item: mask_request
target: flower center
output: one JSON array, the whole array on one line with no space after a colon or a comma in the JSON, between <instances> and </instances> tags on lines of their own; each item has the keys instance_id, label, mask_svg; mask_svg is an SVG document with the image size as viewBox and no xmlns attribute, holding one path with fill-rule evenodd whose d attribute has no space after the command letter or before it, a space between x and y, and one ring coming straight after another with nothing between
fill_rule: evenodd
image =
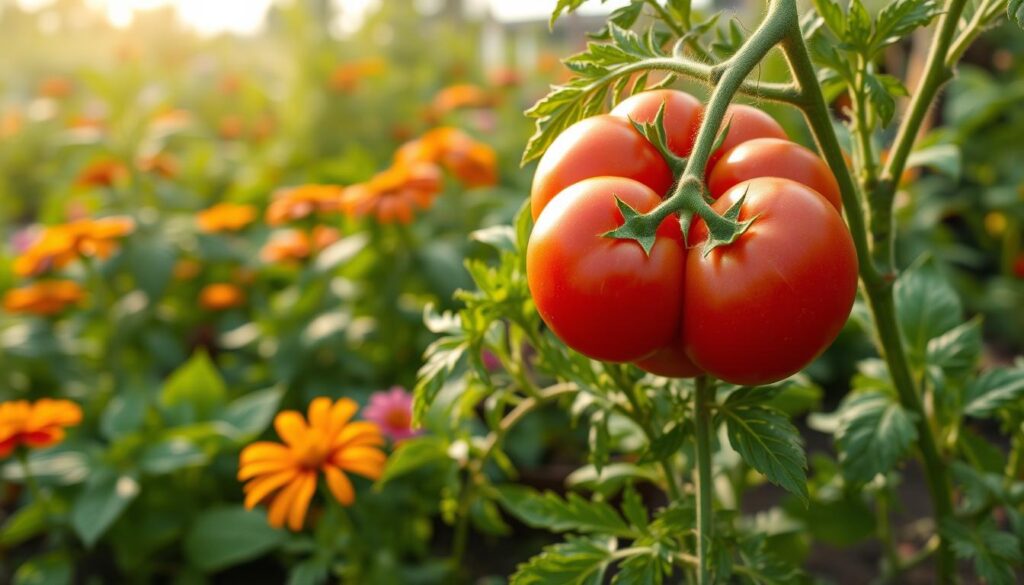
<instances>
[{"instance_id":1,"label":"flower center","mask_svg":"<svg viewBox=\"0 0 1024 585\"><path fill-rule=\"evenodd\" d=\"M328 457L330 446L324 434L316 431L310 431L306 438L305 443L295 449L296 459L302 466L308 469L316 469L320 467Z\"/></svg>"},{"instance_id":2,"label":"flower center","mask_svg":"<svg viewBox=\"0 0 1024 585\"><path fill-rule=\"evenodd\" d=\"M409 428L411 420L410 413L404 409L400 408L393 408L387 412L384 418L386 425L392 428L405 430Z\"/></svg>"}]
</instances>

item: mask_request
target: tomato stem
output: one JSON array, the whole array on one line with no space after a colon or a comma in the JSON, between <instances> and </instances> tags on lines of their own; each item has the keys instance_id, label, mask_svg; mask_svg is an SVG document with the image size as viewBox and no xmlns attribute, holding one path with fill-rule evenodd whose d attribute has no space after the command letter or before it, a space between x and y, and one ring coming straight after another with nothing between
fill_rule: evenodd
<instances>
[{"instance_id":1,"label":"tomato stem","mask_svg":"<svg viewBox=\"0 0 1024 585\"><path fill-rule=\"evenodd\" d=\"M698 585L710 585L713 581L709 554L713 538L712 505L713 501L711 456L712 440L711 406L714 402L714 379L706 375L696 377L694 400L696 435L696 450L697 465L695 472L695 481L697 485L697 518L696 535L698 543Z\"/></svg>"}]
</instances>

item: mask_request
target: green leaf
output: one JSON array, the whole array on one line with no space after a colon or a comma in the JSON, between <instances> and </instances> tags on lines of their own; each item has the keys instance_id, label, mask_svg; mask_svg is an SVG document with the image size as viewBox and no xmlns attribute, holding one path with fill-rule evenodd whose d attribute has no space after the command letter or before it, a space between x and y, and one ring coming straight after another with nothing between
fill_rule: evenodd
<instances>
[{"instance_id":1,"label":"green leaf","mask_svg":"<svg viewBox=\"0 0 1024 585\"><path fill-rule=\"evenodd\" d=\"M386 466L378 483L382 485L396 478L428 465L440 462L449 461L447 441L440 437L428 435L403 441L388 459Z\"/></svg>"},{"instance_id":2,"label":"green leaf","mask_svg":"<svg viewBox=\"0 0 1024 585\"><path fill-rule=\"evenodd\" d=\"M130 245L126 246L129 267L136 280L139 289L145 293L149 300L154 301L160 298L163 294L171 280L175 263L177 259L177 251L168 238L158 234L152 235L139 235L129 240Z\"/></svg>"},{"instance_id":3,"label":"green leaf","mask_svg":"<svg viewBox=\"0 0 1024 585\"><path fill-rule=\"evenodd\" d=\"M872 29L872 24L870 16L866 8L861 0L851 0L847 16L847 23L845 40L852 45L859 48L863 48L867 46L870 40Z\"/></svg>"},{"instance_id":4,"label":"green leaf","mask_svg":"<svg viewBox=\"0 0 1024 585\"><path fill-rule=\"evenodd\" d=\"M43 532L47 524L47 507L45 503L39 500L35 500L30 503L19 508L7 517L0 529L0 547L9 548L19 544Z\"/></svg>"},{"instance_id":5,"label":"green leaf","mask_svg":"<svg viewBox=\"0 0 1024 585\"><path fill-rule=\"evenodd\" d=\"M226 386L218 371L206 351L198 351L184 364L171 374L161 390L160 402L175 423L183 424L210 419L217 408L221 406L226 399L227 391Z\"/></svg>"},{"instance_id":6,"label":"green leaf","mask_svg":"<svg viewBox=\"0 0 1024 585\"><path fill-rule=\"evenodd\" d=\"M632 526L641 532L645 532L649 526L647 509L639 493L635 488L632 483L629 483L623 493L622 508L623 514Z\"/></svg>"},{"instance_id":7,"label":"green leaf","mask_svg":"<svg viewBox=\"0 0 1024 585\"><path fill-rule=\"evenodd\" d=\"M905 410L891 394L874 391L851 394L840 407L838 426L835 434L844 476L853 481L865 482L871 480L875 475L889 471L907 453L917 437L913 414Z\"/></svg>"},{"instance_id":8,"label":"green leaf","mask_svg":"<svg viewBox=\"0 0 1024 585\"><path fill-rule=\"evenodd\" d=\"M86 545L90 549L118 518L137 496L140 490L139 484L134 476L126 474L118 474L107 468L94 473L74 502L71 512L71 524L75 531Z\"/></svg>"},{"instance_id":9,"label":"green leaf","mask_svg":"<svg viewBox=\"0 0 1024 585\"><path fill-rule=\"evenodd\" d=\"M592 537L588 538L576 538L570 537L567 541L544 548L542 553L519 565L510 580L510 585L599 585L603 582L605 571L615 549L616 544L614 539Z\"/></svg>"},{"instance_id":10,"label":"green leaf","mask_svg":"<svg viewBox=\"0 0 1024 585\"><path fill-rule=\"evenodd\" d=\"M1024 0L1009 0L1007 7L1007 15L1009 19L1017 24L1020 28L1024 29Z\"/></svg>"},{"instance_id":11,"label":"green leaf","mask_svg":"<svg viewBox=\"0 0 1024 585\"><path fill-rule=\"evenodd\" d=\"M287 585L322 585L327 582L329 575L329 567L327 563L320 559L314 558L302 562L294 566L289 573Z\"/></svg>"},{"instance_id":12,"label":"green leaf","mask_svg":"<svg viewBox=\"0 0 1024 585\"><path fill-rule=\"evenodd\" d=\"M626 523L613 507L605 502L587 500L572 491L564 499L553 492L540 493L528 487L510 484L497 487L500 503L508 512L529 526L559 532L569 531L624 536L630 536L634 534Z\"/></svg>"},{"instance_id":13,"label":"green leaf","mask_svg":"<svg viewBox=\"0 0 1024 585\"><path fill-rule=\"evenodd\" d=\"M648 445L647 449L640 458L640 462L654 462L666 459L679 451L683 446L688 437L692 434L693 429L691 421L685 420L675 424L668 430L657 437Z\"/></svg>"},{"instance_id":14,"label":"green leaf","mask_svg":"<svg viewBox=\"0 0 1024 585\"><path fill-rule=\"evenodd\" d=\"M268 525L264 512L245 510L242 506L231 506L207 509L198 516L186 534L183 543L185 553L190 563L206 572L215 572L260 556L283 543L287 538L287 534Z\"/></svg>"},{"instance_id":15,"label":"green leaf","mask_svg":"<svg viewBox=\"0 0 1024 585\"><path fill-rule=\"evenodd\" d=\"M563 14L573 12L583 4L587 0L558 0L549 22L549 26L553 27L558 18Z\"/></svg>"},{"instance_id":16,"label":"green leaf","mask_svg":"<svg viewBox=\"0 0 1024 585\"><path fill-rule=\"evenodd\" d=\"M973 371L978 362L982 348L982 323L981 318L977 317L956 327L937 337L931 339L927 345L926 361L928 365L936 366L951 375L961 375Z\"/></svg>"},{"instance_id":17,"label":"green leaf","mask_svg":"<svg viewBox=\"0 0 1024 585\"><path fill-rule=\"evenodd\" d=\"M954 180L959 180L962 173L962 154L960 148L953 144L937 144L912 151L907 160L906 168L926 167L941 173Z\"/></svg>"},{"instance_id":18,"label":"green leaf","mask_svg":"<svg viewBox=\"0 0 1024 585\"><path fill-rule=\"evenodd\" d=\"M234 427L242 438L256 436L263 432L270 424L278 409L284 390L280 387L273 387L247 394L229 403L220 418L225 422Z\"/></svg>"},{"instance_id":19,"label":"green leaf","mask_svg":"<svg viewBox=\"0 0 1024 585\"><path fill-rule=\"evenodd\" d=\"M139 468L145 473L155 475L164 475L188 467L200 466L206 464L208 459L206 453L190 440L180 437L171 437L149 445L143 450L138 462Z\"/></svg>"},{"instance_id":20,"label":"green leaf","mask_svg":"<svg viewBox=\"0 0 1024 585\"><path fill-rule=\"evenodd\" d=\"M895 112L895 96L907 96L908 92L900 80L893 76L884 74L875 74L867 73L865 77L865 86L868 98L883 127L890 123Z\"/></svg>"},{"instance_id":21,"label":"green leaf","mask_svg":"<svg viewBox=\"0 0 1024 585\"><path fill-rule=\"evenodd\" d=\"M13 585L71 585L73 576L73 565L66 553L54 552L45 555L34 557L23 563L14 574Z\"/></svg>"},{"instance_id":22,"label":"green leaf","mask_svg":"<svg viewBox=\"0 0 1024 585\"><path fill-rule=\"evenodd\" d=\"M807 464L800 434L784 414L773 408L759 404L760 400L770 399L774 394L751 388L742 388L730 394L719 410L719 416L725 420L730 443L748 465L766 476L768 480L807 501L806 470Z\"/></svg>"},{"instance_id":23,"label":"green leaf","mask_svg":"<svg viewBox=\"0 0 1024 585\"><path fill-rule=\"evenodd\" d=\"M423 365L418 372L418 380L413 392L414 398L414 420L419 423L428 408L443 386L448 377L460 363L469 348L469 342L461 332L444 337L435 341L427 348Z\"/></svg>"},{"instance_id":24,"label":"green leaf","mask_svg":"<svg viewBox=\"0 0 1024 585\"><path fill-rule=\"evenodd\" d=\"M956 292L946 279L942 276L933 261L926 261L903 273L895 285L895 299L901 331L907 344L908 356L917 367L924 366L929 341L952 329L961 323L962 305Z\"/></svg>"},{"instance_id":25,"label":"green leaf","mask_svg":"<svg viewBox=\"0 0 1024 585\"><path fill-rule=\"evenodd\" d=\"M984 373L967 387L964 405L964 413L969 416L980 418L990 418L1000 409L1011 405L1020 406L1020 402L1024 394L1024 369L994 369Z\"/></svg>"},{"instance_id":26,"label":"green leaf","mask_svg":"<svg viewBox=\"0 0 1024 585\"><path fill-rule=\"evenodd\" d=\"M149 400L146 394L146 390L141 388L132 388L113 397L105 408L101 417L100 427L104 437L108 439L116 439L138 431L144 422Z\"/></svg>"},{"instance_id":27,"label":"green leaf","mask_svg":"<svg viewBox=\"0 0 1024 585\"><path fill-rule=\"evenodd\" d=\"M479 229L470 234L470 239L490 246L500 251L505 251L514 252L516 249L516 233L512 226L504 225L496 225L490 227Z\"/></svg>"},{"instance_id":28,"label":"green leaf","mask_svg":"<svg viewBox=\"0 0 1024 585\"><path fill-rule=\"evenodd\" d=\"M1021 550L1021 542L1014 534L1000 531L990 519L973 528L958 520L946 518L940 527L941 532L951 542L951 547L958 558L973 561L976 573L989 585L1012 585L1016 582L1016 568L1024 559Z\"/></svg>"},{"instance_id":29,"label":"green leaf","mask_svg":"<svg viewBox=\"0 0 1024 585\"><path fill-rule=\"evenodd\" d=\"M870 43L872 55L887 46L898 41L920 27L926 26L943 11L936 0L896 0L884 6L878 14Z\"/></svg>"},{"instance_id":30,"label":"green leaf","mask_svg":"<svg viewBox=\"0 0 1024 585\"><path fill-rule=\"evenodd\" d=\"M590 420L588 441L589 449L589 460L600 474L602 469L608 462L610 458L611 440L607 411L598 409L592 415Z\"/></svg>"},{"instance_id":31,"label":"green leaf","mask_svg":"<svg viewBox=\"0 0 1024 585\"><path fill-rule=\"evenodd\" d=\"M672 569L671 561L657 554L647 554L633 555L620 562L619 569L612 581L613 585L657 585L662 583L665 575L670 574Z\"/></svg>"},{"instance_id":32,"label":"green leaf","mask_svg":"<svg viewBox=\"0 0 1024 585\"><path fill-rule=\"evenodd\" d=\"M813 0L813 4L817 11L821 16L826 26L839 38L844 38L846 34L846 15L839 3L833 0Z\"/></svg>"}]
</instances>

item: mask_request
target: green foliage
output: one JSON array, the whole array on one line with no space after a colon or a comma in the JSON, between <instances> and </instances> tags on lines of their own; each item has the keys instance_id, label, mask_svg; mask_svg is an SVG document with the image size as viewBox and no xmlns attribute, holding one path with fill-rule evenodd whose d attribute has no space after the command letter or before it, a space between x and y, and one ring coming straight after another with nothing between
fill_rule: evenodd
<instances>
[{"instance_id":1,"label":"green foliage","mask_svg":"<svg viewBox=\"0 0 1024 585\"><path fill-rule=\"evenodd\" d=\"M911 446L917 440L917 432L914 423L915 414L904 409L892 394L885 392L865 391L851 394L842 404L836 414L838 423L835 434L844 476L854 482L867 482L877 474L889 472L898 461L907 455Z\"/></svg>"},{"instance_id":2,"label":"green foliage","mask_svg":"<svg viewBox=\"0 0 1024 585\"><path fill-rule=\"evenodd\" d=\"M952 519L941 526L942 533L949 539L958 558L972 561L978 575L993 585L1011 584L1016 582L1016 569L1024 560L1024 555L1021 551L1021 543L1017 536L1001 531L991 522L985 522L973 527Z\"/></svg>"},{"instance_id":3,"label":"green foliage","mask_svg":"<svg viewBox=\"0 0 1024 585\"><path fill-rule=\"evenodd\" d=\"M552 492L538 493L527 487L512 484L498 487L501 505L514 516L528 525L557 532L569 531L629 537L635 534L619 514L608 503L597 501L589 501L574 493L569 493L565 499ZM632 514L637 515L635 500L632 505Z\"/></svg>"},{"instance_id":4,"label":"green foliage","mask_svg":"<svg viewBox=\"0 0 1024 585\"><path fill-rule=\"evenodd\" d=\"M131 475L121 475L109 469L92 475L72 506L70 518L72 526L84 543L91 548L98 540L122 514L131 502L139 495L140 487L137 479Z\"/></svg>"},{"instance_id":5,"label":"green foliage","mask_svg":"<svg viewBox=\"0 0 1024 585\"><path fill-rule=\"evenodd\" d=\"M262 514L257 511L249 511L239 507L224 507L205 510L194 520L184 539L185 554L193 565L205 571L218 571L261 555L282 544L286 537L285 533L268 526Z\"/></svg>"},{"instance_id":6,"label":"green foliage","mask_svg":"<svg viewBox=\"0 0 1024 585\"><path fill-rule=\"evenodd\" d=\"M571 537L565 542L546 547L542 553L532 558L529 562L519 565L516 572L511 576L510 583L514 585L597 585L603 582L605 572L614 552L616 544L615 539L601 538Z\"/></svg>"}]
</instances>

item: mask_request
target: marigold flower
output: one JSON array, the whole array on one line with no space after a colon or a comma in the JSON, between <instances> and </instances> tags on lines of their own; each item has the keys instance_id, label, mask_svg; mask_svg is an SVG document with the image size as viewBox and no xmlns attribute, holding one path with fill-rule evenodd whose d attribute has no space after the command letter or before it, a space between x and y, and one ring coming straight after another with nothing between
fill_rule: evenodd
<instances>
[{"instance_id":1,"label":"marigold flower","mask_svg":"<svg viewBox=\"0 0 1024 585\"><path fill-rule=\"evenodd\" d=\"M135 225L133 218L125 216L110 216L97 219L82 219L59 225L47 227L38 238L23 254L16 258L13 266L16 274L23 277L38 275L48 270L61 268L80 256L107 258L117 249L119 240L134 231Z\"/></svg>"},{"instance_id":2,"label":"marigold flower","mask_svg":"<svg viewBox=\"0 0 1024 585\"><path fill-rule=\"evenodd\" d=\"M315 226L311 234L301 230L283 230L274 234L261 250L260 255L261 260L266 263L292 263L304 260L327 247L340 239L340 232L335 228L324 226Z\"/></svg>"},{"instance_id":3,"label":"marigold flower","mask_svg":"<svg viewBox=\"0 0 1024 585\"><path fill-rule=\"evenodd\" d=\"M128 176L128 169L121 163L113 160L105 159L94 161L80 171L75 183L78 187L109 187Z\"/></svg>"},{"instance_id":4,"label":"marigold flower","mask_svg":"<svg viewBox=\"0 0 1024 585\"><path fill-rule=\"evenodd\" d=\"M360 81L365 78L380 75L386 70L386 62L380 58L371 58L340 64L335 67L330 76L328 84L332 90L339 92L353 92L358 86Z\"/></svg>"},{"instance_id":5,"label":"marigold flower","mask_svg":"<svg viewBox=\"0 0 1024 585\"><path fill-rule=\"evenodd\" d=\"M307 217L315 213L326 213L339 211L341 204L341 198L344 188L334 185L309 184L300 186L280 189L274 193L273 199L266 211L265 219L269 225L275 226Z\"/></svg>"},{"instance_id":6,"label":"marigold flower","mask_svg":"<svg viewBox=\"0 0 1024 585\"><path fill-rule=\"evenodd\" d=\"M208 233L229 232L236 232L242 230L257 218L257 209L251 205L227 203L220 203L198 213L196 219L200 230Z\"/></svg>"},{"instance_id":7,"label":"marigold flower","mask_svg":"<svg viewBox=\"0 0 1024 585\"><path fill-rule=\"evenodd\" d=\"M8 110L0 114L0 139L12 137L18 134L21 130L24 124L24 117L20 111L14 110Z\"/></svg>"},{"instance_id":8,"label":"marigold flower","mask_svg":"<svg viewBox=\"0 0 1024 585\"><path fill-rule=\"evenodd\" d=\"M412 428L413 399L412 395L400 386L395 386L387 391L374 392L370 397L369 402L363 413L364 418L378 424L384 434L397 443L417 435L421 432Z\"/></svg>"},{"instance_id":9,"label":"marigold flower","mask_svg":"<svg viewBox=\"0 0 1024 585\"><path fill-rule=\"evenodd\" d=\"M11 401L0 403L0 458L7 458L19 445L31 448L43 448L52 446L61 442L65 435L64 428L78 425L82 419L82 409L75 403L69 400L43 398L34 403L24 400Z\"/></svg>"},{"instance_id":10,"label":"marigold flower","mask_svg":"<svg viewBox=\"0 0 1024 585\"><path fill-rule=\"evenodd\" d=\"M440 164L466 186L471 188L494 185L497 181L497 157L493 149L486 144L476 140L461 130L450 127L440 127L427 132L419 139L406 143L397 150L395 157L396 163L407 164L416 161L425 161Z\"/></svg>"},{"instance_id":11,"label":"marigold flower","mask_svg":"<svg viewBox=\"0 0 1024 585\"><path fill-rule=\"evenodd\" d=\"M503 67L493 70L488 77L492 85L502 88L506 88L518 86L522 83L522 75L513 68Z\"/></svg>"},{"instance_id":12,"label":"marigold flower","mask_svg":"<svg viewBox=\"0 0 1024 585\"><path fill-rule=\"evenodd\" d=\"M218 124L218 133L220 137L226 140L235 140L241 138L245 129L244 121L240 116L232 115L228 115L221 118Z\"/></svg>"},{"instance_id":13,"label":"marigold flower","mask_svg":"<svg viewBox=\"0 0 1024 585\"><path fill-rule=\"evenodd\" d=\"M138 162L138 168L144 172L150 173L166 179L173 179L178 175L180 168L178 160L171 154L164 152L159 152L145 157L140 158Z\"/></svg>"},{"instance_id":14,"label":"marigold flower","mask_svg":"<svg viewBox=\"0 0 1024 585\"><path fill-rule=\"evenodd\" d=\"M78 283L68 280L54 280L37 282L10 290L5 294L3 301L4 308L8 313L32 314L42 316L51 316L61 312L70 305L79 303L85 296L85 292Z\"/></svg>"},{"instance_id":15,"label":"marigold flower","mask_svg":"<svg viewBox=\"0 0 1024 585\"><path fill-rule=\"evenodd\" d=\"M397 164L373 177L367 182L351 186L344 191L342 205L345 212L355 217L361 217L372 213L380 223L388 223L399 222L405 224L412 222L414 209L428 209L442 189L442 178L440 169L431 162L417 162L409 164Z\"/></svg>"},{"instance_id":16,"label":"marigold flower","mask_svg":"<svg viewBox=\"0 0 1024 585\"><path fill-rule=\"evenodd\" d=\"M206 286L200 291L199 302L202 308L212 311L220 311L238 307L244 304L246 300L245 292L239 287L233 284L227 283L214 283Z\"/></svg>"},{"instance_id":17,"label":"marigold flower","mask_svg":"<svg viewBox=\"0 0 1024 585\"><path fill-rule=\"evenodd\" d=\"M56 99L66 98L73 92L74 86L70 79L62 76L55 75L43 79L38 86L38 96Z\"/></svg>"},{"instance_id":18,"label":"marigold flower","mask_svg":"<svg viewBox=\"0 0 1024 585\"><path fill-rule=\"evenodd\" d=\"M167 108L156 114L150 123L150 128L155 131L160 132L171 132L179 130L188 126L192 123L193 118L191 113L187 110L174 108Z\"/></svg>"},{"instance_id":19,"label":"marigold flower","mask_svg":"<svg viewBox=\"0 0 1024 585\"><path fill-rule=\"evenodd\" d=\"M323 472L329 490L335 499L346 507L355 501L354 487L345 472L353 473L375 480L381 476L387 455L380 449L384 441L377 424L366 421L351 422L359 407L352 399L344 398L332 403L330 399L322 397L313 400L308 407L308 422L298 411L283 411L275 417L274 426L283 443L263 441L251 444L241 451L238 479L244 481L245 505L249 510L262 501L269 501L268 520L272 526L281 527L286 523L291 530L297 531L302 528L309 505L316 489L319 472Z\"/></svg>"},{"instance_id":20,"label":"marigold flower","mask_svg":"<svg viewBox=\"0 0 1024 585\"><path fill-rule=\"evenodd\" d=\"M436 94L431 105L431 110L434 114L439 116L458 109L488 107L494 105L494 96L478 86L471 84L460 84L447 87Z\"/></svg>"}]
</instances>

